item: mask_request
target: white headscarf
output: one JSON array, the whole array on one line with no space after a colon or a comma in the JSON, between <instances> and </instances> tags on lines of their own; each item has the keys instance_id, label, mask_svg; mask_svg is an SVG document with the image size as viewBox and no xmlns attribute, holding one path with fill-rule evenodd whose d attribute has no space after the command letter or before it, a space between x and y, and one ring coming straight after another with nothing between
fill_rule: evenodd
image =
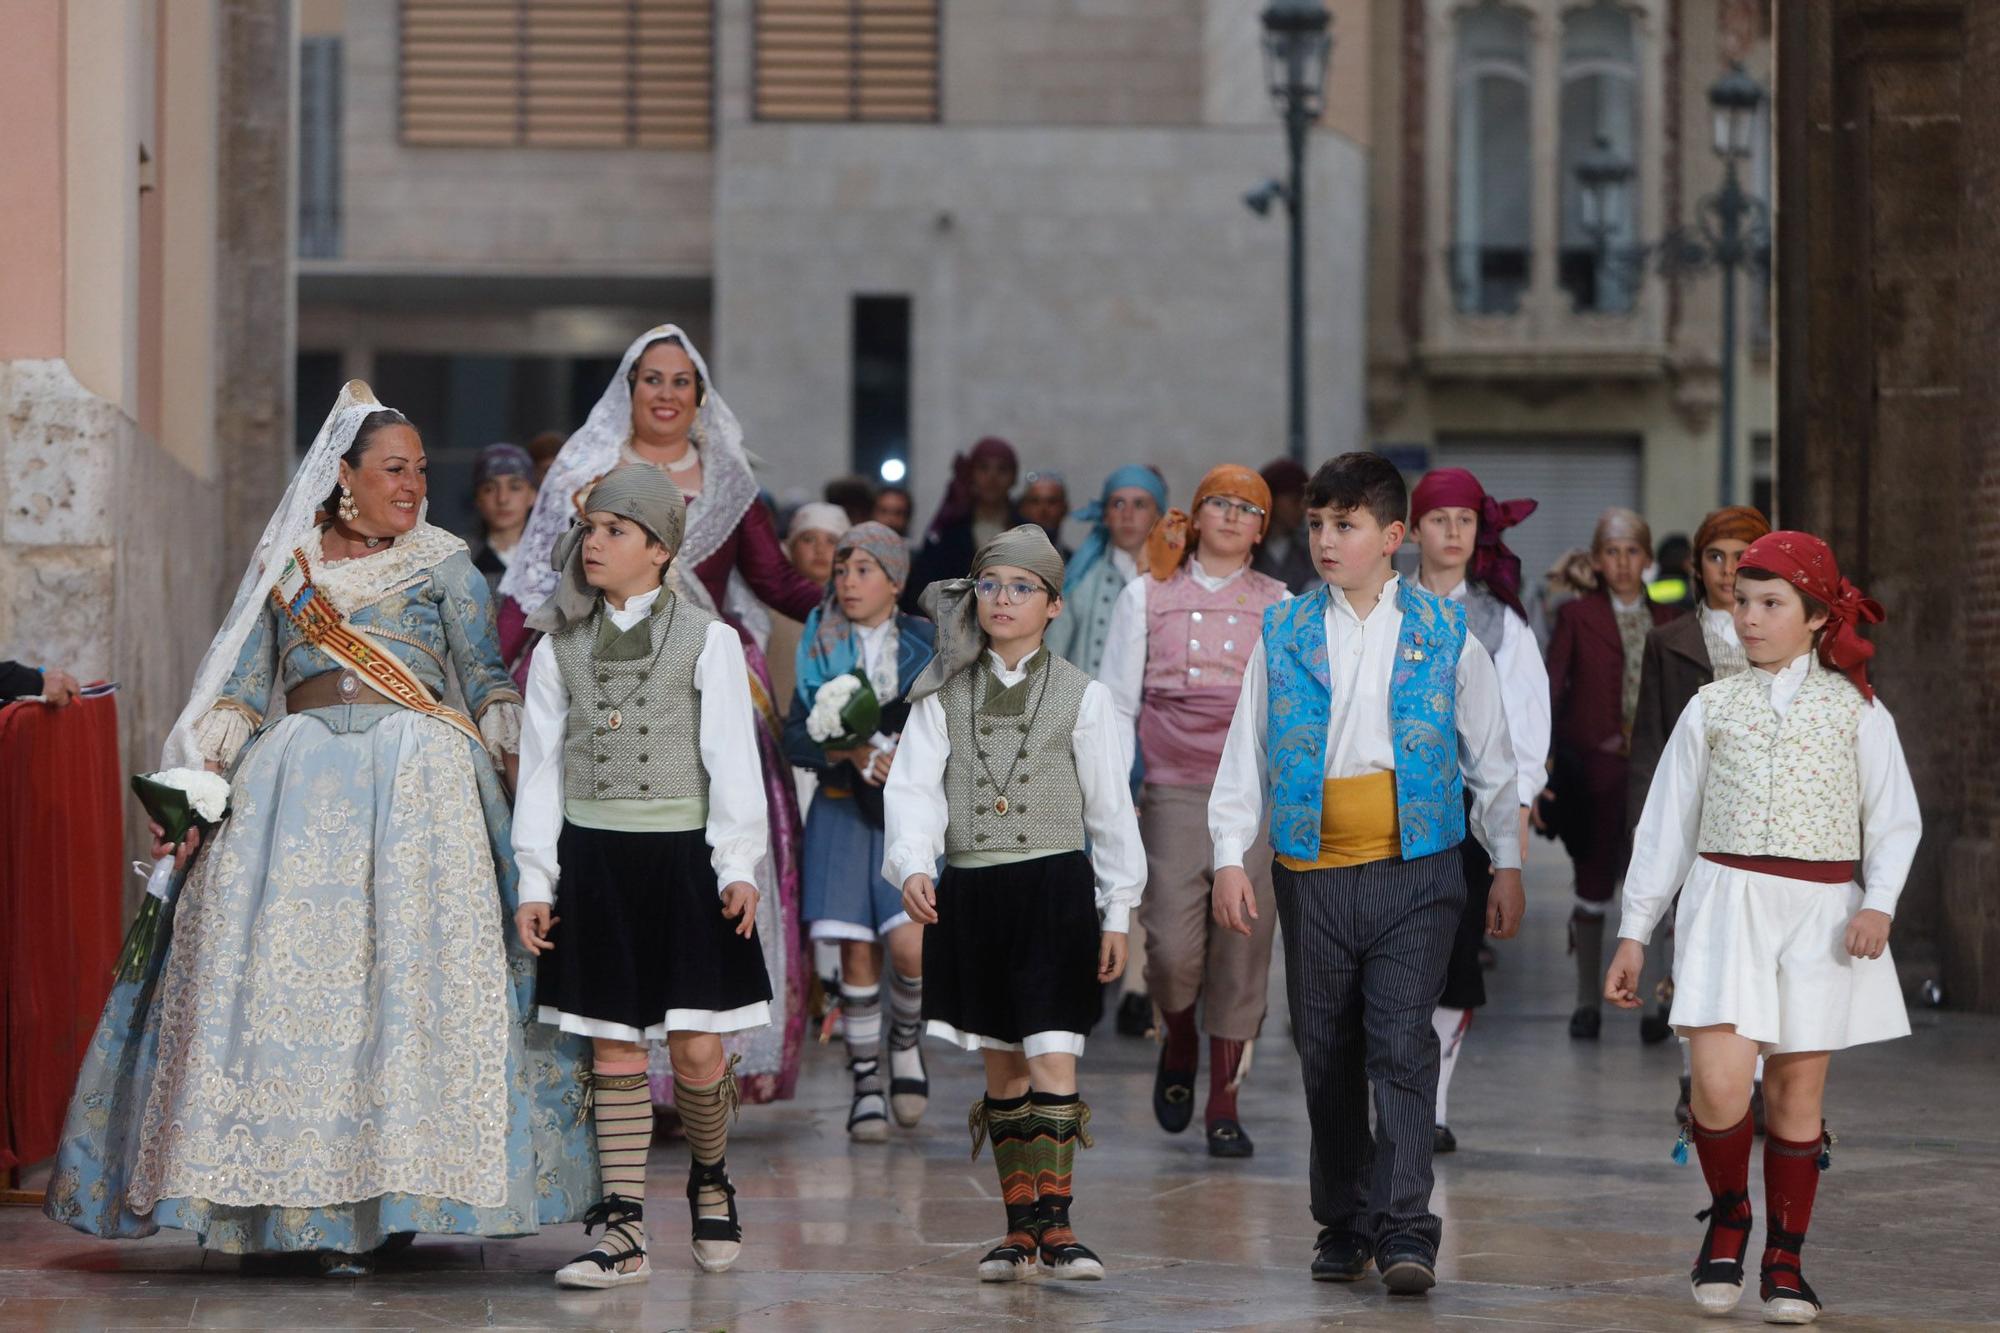
<instances>
[{"instance_id":1,"label":"white headscarf","mask_svg":"<svg viewBox=\"0 0 2000 1333\"><path fill-rule=\"evenodd\" d=\"M647 346L667 337L678 339L698 373L705 393L690 437L702 460L702 490L689 509L687 530L675 564L680 593L706 610L718 611L693 571L725 543L759 493L748 456L743 449L741 424L716 389L705 362L689 336L678 325L666 324L649 329L629 344L609 384L584 423L563 445L547 475L499 590L531 615L554 590L559 577L550 563L554 546L576 516L574 499L578 491L620 464L632 434L630 373Z\"/></svg>"},{"instance_id":2,"label":"white headscarf","mask_svg":"<svg viewBox=\"0 0 2000 1333\"><path fill-rule=\"evenodd\" d=\"M357 380L346 383L255 547L221 627L200 662L190 697L168 736L162 751L162 766L200 768L203 760L194 730L213 707L234 670L245 641L266 607L271 584L294 548L309 547L308 556L318 558L318 546L308 542L317 532L316 513L338 482L340 461L351 447L365 417L384 408L367 384Z\"/></svg>"}]
</instances>

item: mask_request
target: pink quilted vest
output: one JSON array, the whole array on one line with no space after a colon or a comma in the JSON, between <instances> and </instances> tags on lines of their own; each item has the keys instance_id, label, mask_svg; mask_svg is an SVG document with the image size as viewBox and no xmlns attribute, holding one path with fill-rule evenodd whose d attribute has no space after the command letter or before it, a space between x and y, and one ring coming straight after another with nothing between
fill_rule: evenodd
<instances>
[{"instance_id":1,"label":"pink quilted vest","mask_svg":"<svg viewBox=\"0 0 2000 1333\"><path fill-rule=\"evenodd\" d=\"M1206 590L1184 567L1163 583L1149 577L1146 593L1148 635L1143 700L1137 729L1148 782L1164 785L1206 787L1214 780L1251 651L1256 643L1264 610L1287 594L1283 583L1247 568L1217 591Z\"/></svg>"}]
</instances>

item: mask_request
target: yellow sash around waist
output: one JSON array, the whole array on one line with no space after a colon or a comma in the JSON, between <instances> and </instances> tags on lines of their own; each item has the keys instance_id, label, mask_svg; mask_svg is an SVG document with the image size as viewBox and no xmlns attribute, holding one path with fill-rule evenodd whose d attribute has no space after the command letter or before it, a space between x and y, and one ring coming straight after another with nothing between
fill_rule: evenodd
<instances>
[{"instance_id":1,"label":"yellow sash around waist","mask_svg":"<svg viewBox=\"0 0 2000 1333\"><path fill-rule=\"evenodd\" d=\"M1382 771L1351 778L1325 780L1322 793L1322 815L1319 858L1310 862L1279 854L1278 863L1295 872L1354 866L1400 857L1401 847L1394 772Z\"/></svg>"}]
</instances>

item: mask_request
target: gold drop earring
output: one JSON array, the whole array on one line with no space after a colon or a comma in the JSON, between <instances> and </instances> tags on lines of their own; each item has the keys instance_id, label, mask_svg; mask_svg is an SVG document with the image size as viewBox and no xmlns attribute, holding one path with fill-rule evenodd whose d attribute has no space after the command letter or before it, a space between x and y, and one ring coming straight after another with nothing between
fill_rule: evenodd
<instances>
[{"instance_id":1,"label":"gold drop earring","mask_svg":"<svg viewBox=\"0 0 2000 1333\"><path fill-rule=\"evenodd\" d=\"M338 506L339 517L344 521L351 524L358 519L359 515L358 507L355 503L351 489L343 483L340 489L340 498Z\"/></svg>"}]
</instances>

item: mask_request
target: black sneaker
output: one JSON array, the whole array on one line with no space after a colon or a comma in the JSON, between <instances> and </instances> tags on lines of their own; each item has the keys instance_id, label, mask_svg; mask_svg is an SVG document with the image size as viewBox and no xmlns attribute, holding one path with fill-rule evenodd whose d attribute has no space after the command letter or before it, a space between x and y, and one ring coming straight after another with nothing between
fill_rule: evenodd
<instances>
[{"instance_id":1,"label":"black sneaker","mask_svg":"<svg viewBox=\"0 0 2000 1333\"><path fill-rule=\"evenodd\" d=\"M1169 1133L1181 1133L1189 1127L1194 1111L1194 1087L1195 1071L1170 1071L1166 1064L1166 1051L1163 1046L1160 1054L1153 1091L1153 1107L1158 1124Z\"/></svg>"},{"instance_id":2,"label":"black sneaker","mask_svg":"<svg viewBox=\"0 0 2000 1333\"><path fill-rule=\"evenodd\" d=\"M1447 1125L1434 1125L1433 1134L1433 1155L1455 1152L1458 1145L1455 1135Z\"/></svg>"},{"instance_id":3,"label":"black sneaker","mask_svg":"<svg viewBox=\"0 0 2000 1333\"><path fill-rule=\"evenodd\" d=\"M1573 1040L1598 1040L1600 1036L1602 1018L1601 1011L1596 1006L1580 1006L1572 1014L1569 1024L1569 1035Z\"/></svg>"},{"instance_id":4,"label":"black sneaker","mask_svg":"<svg viewBox=\"0 0 2000 1333\"><path fill-rule=\"evenodd\" d=\"M1352 1282L1361 1280L1366 1274L1372 1258L1371 1246L1351 1233L1325 1228L1320 1232L1310 1270L1313 1281Z\"/></svg>"},{"instance_id":5,"label":"black sneaker","mask_svg":"<svg viewBox=\"0 0 2000 1333\"><path fill-rule=\"evenodd\" d=\"M1378 1265L1384 1286L1394 1295L1422 1295L1436 1284L1434 1257L1427 1252L1413 1248L1400 1248L1379 1256Z\"/></svg>"},{"instance_id":6,"label":"black sneaker","mask_svg":"<svg viewBox=\"0 0 2000 1333\"><path fill-rule=\"evenodd\" d=\"M1153 1030L1153 1011L1150 998L1144 994L1128 993L1121 1000L1117 1008L1115 1020L1117 1033L1122 1036L1144 1038Z\"/></svg>"}]
</instances>

